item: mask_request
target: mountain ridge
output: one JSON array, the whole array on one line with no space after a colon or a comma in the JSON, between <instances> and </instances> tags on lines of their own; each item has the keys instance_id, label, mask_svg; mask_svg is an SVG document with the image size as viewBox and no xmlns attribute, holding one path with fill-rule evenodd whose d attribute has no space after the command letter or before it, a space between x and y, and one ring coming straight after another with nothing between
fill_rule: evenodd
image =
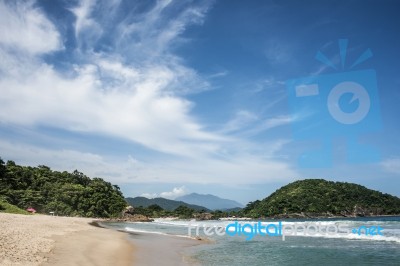
<instances>
[{"instance_id":1,"label":"mountain ridge","mask_svg":"<svg viewBox=\"0 0 400 266\"><path fill-rule=\"evenodd\" d=\"M370 189L354 183L329 181L322 179L307 179L296 181L282 187L277 190L264 199L251 202L243 209L243 213L251 217L299 217L303 216L310 217L318 217L341 216L347 217L362 216L391 215L396 215L400 214L400 198L395 196Z\"/></svg>"},{"instance_id":2,"label":"mountain ridge","mask_svg":"<svg viewBox=\"0 0 400 266\"><path fill-rule=\"evenodd\" d=\"M190 204L182 201L172 200L160 197L150 199L145 197L138 196L133 198L131 197L124 198L131 206L136 207L142 206L143 207L147 207L155 204L166 210L172 211L179 207L180 206L184 206L188 207L197 211L210 211L209 209L203 206L198 205L194 204Z\"/></svg>"},{"instance_id":3,"label":"mountain ridge","mask_svg":"<svg viewBox=\"0 0 400 266\"><path fill-rule=\"evenodd\" d=\"M244 206L240 203L233 200L221 198L217 196L210 194L206 194L192 193L190 194L184 195L176 198L175 200L177 200L185 202L189 204L201 205L207 207L208 209L215 210L224 210L238 208L243 208Z\"/></svg>"}]
</instances>

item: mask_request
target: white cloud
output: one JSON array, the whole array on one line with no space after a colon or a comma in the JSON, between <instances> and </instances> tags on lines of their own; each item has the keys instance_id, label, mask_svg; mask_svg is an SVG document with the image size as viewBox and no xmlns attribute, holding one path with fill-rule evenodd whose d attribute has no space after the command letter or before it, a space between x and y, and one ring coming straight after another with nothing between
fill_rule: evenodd
<instances>
[{"instance_id":1,"label":"white cloud","mask_svg":"<svg viewBox=\"0 0 400 266\"><path fill-rule=\"evenodd\" d=\"M250 91L253 93L258 93L267 89L276 93L280 93L283 91L278 89L280 88L278 87L283 87L285 86L285 82L281 80L278 80L273 77L268 77L261 80L256 81L252 87L253 87Z\"/></svg>"},{"instance_id":2,"label":"white cloud","mask_svg":"<svg viewBox=\"0 0 400 266\"><path fill-rule=\"evenodd\" d=\"M155 198L160 197L170 199L174 199L180 196L187 194L185 186L180 186L182 187L174 187L172 191L162 192L158 194L156 193L144 193L140 195L140 196L148 198Z\"/></svg>"},{"instance_id":3,"label":"white cloud","mask_svg":"<svg viewBox=\"0 0 400 266\"><path fill-rule=\"evenodd\" d=\"M281 115L265 119L262 119L255 114L249 111L245 110L241 110L236 113L233 119L227 122L222 128L220 132L227 134L234 133L241 136L252 136L271 129L282 126L287 125L295 121L295 116Z\"/></svg>"},{"instance_id":4,"label":"white cloud","mask_svg":"<svg viewBox=\"0 0 400 266\"><path fill-rule=\"evenodd\" d=\"M8 156L3 158L5 160L12 160L16 157L18 163L25 165L31 165L33 166L46 164L48 161L50 166L56 170L65 170L72 171L76 169L80 170L83 169L90 169L101 168L105 166L103 158L97 154L80 152L78 151L64 149L60 150L53 150L41 148L36 146L16 143L11 143L3 141L0 141L0 149L2 152L2 156ZM88 174L95 176L91 170Z\"/></svg>"},{"instance_id":5,"label":"white cloud","mask_svg":"<svg viewBox=\"0 0 400 266\"><path fill-rule=\"evenodd\" d=\"M144 193L139 196L144 197L151 199L156 198L158 197L157 193Z\"/></svg>"},{"instance_id":6,"label":"white cloud","mask_svg":"<svg viewBox=\"0 0 400 266\"><path fill-rule=\"evenodd\" d=\"M167 62L162 61L128 64L117 54L95 54L87 51L80 60L86 62L75 66L71 74L66 76L59 72L50 64L43 62L39 58L28 60L11 55L1 50L1 57L9 58L7 64L2 66L9 75L0 80L1 93L0 98L0 121L24 125L43 125L61 128L72 131L98 133L127 139L142 144L148 148L163 152L187 156L212 152L219 148L216 142L225 139L221 136L206 132L202 128L189 114L194 104L177 95L191 87L191 82L202 84L201 80L194 71L184 66L176 59L166 54ZM94 24L87 22L93 2L84 1L79 8L74 11L77 16L77 33L81 31L83 27L92 28ZM149 14L155 20L159 19L153 14L161 11L166 3L160 2ZM142 38L146 41L160 38L157 34L153 36L147 32L142 32ZM165 31L174 32L174 36L182 31L171 25L158 34L165 34ZM174 23L183 24L192 19L183 14L183 18L178 17ZM163 51L168 48L168 42L162 41ZM45 21L48 28L52 28L50 21ZM45 17L40 12L38 17ZM13 69L12 73L5 69ZM12 31L19 31L16 27Z\"/></svg>"},{"instance_id":7,"label":"white cloud","mask_svg":"<svg viewBox=\"0 0 400 266\"><path fill-rule=\"evenodd\" d=\"M54 65L41 59L41 53L50 52L59 48L57 30L41 10L29 5L21 11L4 4L0 4L0 12L16 17L17 22L8 29L2 28L6 36L19 31L24 32L24 23L18 23L17 14L35 14L37 20L29 21L35 26L29 32L37 31L42 43L28 47L21 36L1 44L20 46L32 53L29 57L0 48L0 83L0 123L30 128L45 126L74 132L106 136L138 143L150 150L167 154L179 155L178 159L172 157L169 161L154 159L150 162L134 158L117 159L90 152L68 149L44 148L30 144L0 142L0 149L5 159L16 158L29 165L46 164L60 170L80 170L91 176L109 177L114 182L165 182L176 183L191 182L214 183L256 183L294 177L295 173L286 162L271 159L271 151L267 159L257 146L242 139L229 137L226 133L235 131L256 121L258 116L243 110L227 125L225 130L217 133L208 131L191 114L194 103L185 98L185 94L206 90L209 84L192 69L184 65L183 61L171 52L181 33L191 24L202 23L208 5L191 6L174 16L168 13L172 4L182 4L182 2L160 1L148 12L132 19L123 19L108 32L104 16L97 17L92 14L92 2L84 1L73 11L77 17L75 28L78 43L95 44L98 36L87 37L83 33L92 29L100 34L97 28L110 34L110 52L96 52L78 45L79 60L74 61L73 54L71 67L66 71L61 71ZM276 117L261 123L257 132L289 123L287 117ZM282 145L273 145L276 152ZM173 194L182 191L178 189Z\"/></svg>"},{"instance_id":8,"label":"white cloud","mask_svg":"<svg viewBox=\"0 0 400 266\"><path fill-rule=\"evenodd\" d=\"M288 44L281 40L274 39L270 39L265 48L264 53L267 58L271 64L283 64L294 58L291 55L292 51L291 47Z\"/></svg>"},{"instance_id":9,"label":"white cloud","mask_svg":"<svg viewBox=\"0 0 400 266\"><path fill-rule=\"evenodd\" d=\"M280 126L289 124L293 122L293 117L285 115L281 115L281 116L274 117L266 120L264 122L263 128L265 129L269 129Z\"/></svg>"},{"instance_id":10,"label":"white cloud","mask_svg":"<svg viewBox=\"0 0 400 266\"><path fill-rule=\"evenodd\" d=\"M213 79L223 77L228 75L230 73L226 70L218 72L212 74L208 76L209 79Z\"/></svg>"},{"instance_id":11,"label":"white cloud","mask_svg":"<svg viewBox=\"0 0 400 266\"><path fill-rule=\"evenodd\" d=\"M387 159L381 162L381 166L382 166L384 170L391 173L400 174L400 158L389 158L391 159Z\"/></svg>"},{"instance_id":12,"label":"white cloud","mask_svg":"<svg viewBox=\"0 0 400 266\"><path fill-rule=\"evenodd\" d=\"M124 138L144 145L150 148L163 152L188 156L194 152L211 152L218 148L214 142L223 138L203 131L200 125L193 121L189 115L192 104L186 99L163 94L163 89L175 76L170 70L160 67L145 69L131 69L125 68L126 74L122 71L114 77L120 88L101 81L98 72L104 70L101 65L88 65L82 66L76 70L76 76L72 79L63 78L49 66L44 64L36 67L36 72L23 78L15 79L0 79L0 85L2 92L0 99L3 103L1 107L0 120L4 122L15 123L26 125L42 124L80 132L96 132ZM204 141L202 145L190 141Z\"/></svg>"},{"instance_id":13,"label":"white cloud","mask_svg":"<svg viewBox=\"0 0 400 266\"><path fill-rule=\"evenodd\" d=\"M173 188L173 190L168 192L164 192L160 193L160 197L171 199L174 199L180 196L187 194L185 187L186 186L180 186L182 187L177 187Z\"/></svg>"},{"instance_id":14,"label":"white cloud","mask_svg":"<svg viewBox=\"0 0 400 266\"><path fill-rule=\"evenodd\" d=\"M31 54L42 54L58 50L62 48L62 44L60 39L60 35L54 26L39 9L35 6L33 1L15 1L17 2L9 1L0 1L0 46L6 49L12 50L16 49L21 52L25 52Z\"/></svg>"},{"instance_id":15,"label":"white cloud","mask_svg":"<svg viewBox=\"0 0 400 266\"><path fill-rule=\"evenodd\" d=\"M169 55L168 61L174 57L169 52L170 47L175 45L180 42L185 41L180 36L185 30L189 26L193 24L202 24L209 5L208 1L199 2L194 5L184 8L184 2L174 1L169 0L167 1L157 1L154 7L149 11L144 14L140 14L124 19L115 29L116 36L115 37L118 48L125 51L124 54L129 54L134 51L140 51L140 53L135 53L135 61L139 57L147 60L160 59L160 55ZM178 13L175 8L182 9Z\"/></svg>"},{"instance_id":16,"label":"white cloud","mask_svg":"<svg viewBox=\"0 0 400 266\"><path fill-rule=\"evenodd\" d=\"M86 49L91 50L93 49L93 44L100 38L103 33L101 26L97 23L95 19L90 16L96 4L97 0L81 0L78 6L75 7L69 10L74 14L76 18L75 25L75 37L79 44L80 48L86 50Z\"/></svg>"},{"instance_id":17,"label":"white cloud","mask_svg":"<svg viewBox=\"0 0 400 266\"><path fill-rule=\"evenodd\" d=\"M130 156L116 159L93 153L67 149L50 149L27 144L15 143L0 141L0 149L2 153L3 160L15 160L20 164L33 166L43 164L60 171L72 171L77 169L92 177L100 177L105 178L109 181L117 183L184 183L188 182L205 184L209 183L226 184L254 184L290 180L298 175L286 163L271 159L270 155L277 151L284 142L278 142L274 145L267 145L259 148L266 156L260 156L239 152L241 154L220 154L220 158L202 157L166 161L162 159L155 159L150 163L134 159ZM169 192L160 193L164 196L182 194L185 190L184 186Z\"/></svg>"},{"instance_id":18,"label":"white cloud","mask_svg":"<svg viewBox=\"0 0 400 266\"><path fill-rule=\"evenodd\" d=\"M78 6L71 9L71 10L74 14L76 16L75 29L75 33L78 38L79 35L83 29L87 28L92 27L96 24L94 20L90 18L90 15L95 4L96 4L96 0L82 0Z\"/></svg>"},{"instance_id":19,"label":"white cloud","mask_svg":"<svg viewBox=\"0 0 400 266\"><path fill-rule=\"evenodd\" d=\"M241 110L236 113L236 114L234 118L229 121L224 126L222 130L223 133L229 133L237 131L249 126L249 124L253 123L259 119L256 114L246 110Z\"/></svg>"},{"instance_id":20,"label":"white cloud","mask_svg":"<svg viewBox=\"0 0 400 266\"><path fill-rule=\"evenodd\" d=\"M294 116L283 115L279 115L279 116L269 118L262 120L259 119L256 123L253 123L251 127L248 127L242 128L242 131L240 131L240 136L244 137L253 136L261 133L281 126L285 126L290 124L294 122L295 120Z\"/></svg>"}]
</instances>

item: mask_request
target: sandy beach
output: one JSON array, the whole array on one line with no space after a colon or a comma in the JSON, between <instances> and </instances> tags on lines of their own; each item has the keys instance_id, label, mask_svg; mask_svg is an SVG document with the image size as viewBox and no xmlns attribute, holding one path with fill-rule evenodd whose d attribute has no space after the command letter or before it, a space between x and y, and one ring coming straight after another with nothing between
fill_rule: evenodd
<instances>
[{"instance_id":1,"label":"sandy beach","mask_svg":"<svg viewBox=\"0 0 400 266\"><path fill-rule=\"evenodd\" d=\"M22 265L26 266L37 265L133 265L133 259L134 249L132 244L127 239L127 234L103 228L93 226L89 224L94 219L86 218L79 218L38 215L27 216L23 215L9 214L0 213L0 265Z\"/></svg>"},{"instance_id":2,"label":"sandy beach","mask_svg":"<svg viewBox=\"0 0 400 266\"><path fill-rule=\"evenodd\" d=\"M179 237L140 233L130 234L135 247L135 265L148 266L158 265L169 266L185 266L189 265L191 266L200 265L200 264L184 252L189 249L198 245L207 243L206 242L197 240Z\"/></svg>"}]
</instances>

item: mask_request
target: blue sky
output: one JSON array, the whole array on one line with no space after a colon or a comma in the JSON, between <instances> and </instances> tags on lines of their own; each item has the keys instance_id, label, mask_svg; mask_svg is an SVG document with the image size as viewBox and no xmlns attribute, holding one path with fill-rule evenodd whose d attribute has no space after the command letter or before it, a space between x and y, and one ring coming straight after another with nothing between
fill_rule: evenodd
<instances>
[{"instance_id":1,"label":"blue sky","mask_svg":"<svg viewBox=\"0 0 400 266\"><path fill-rule=\"evenodd\" d=\"M399 122L400 78L397 72L400 68L399 5L396 1L184 1L51 1L0 1L0 157L25 165L46 164L56 170L79 170L92 177L97 176L119 185L126 196L163 196L171 198L192 192L209 193L244 203L265 197L281 186L298 179L315 178L352 182L400 196L400 127ZM378 103L382 128L368 131L368 120L364 123L358 136L363 143L375 147L380 153L380 160L355 164L346 160L348 134L332 137L332 166L304 168L297 162L305 151L318 149L320 138L300 140L294 137L293 129L307 118L303 113L293 111L294 103L290 101L286 81L303 77L327 75L349 71L347 67L367 49L372 51L373 56L352 70L375 69L379 95L372 100ZM331 69L314 58L319 50L336 65L340 66L339 39L349 39L345 69ZM317 136L327 130L314 124ZM362 99L349 107L350 113Z\"/></svg>"}]
</instances>

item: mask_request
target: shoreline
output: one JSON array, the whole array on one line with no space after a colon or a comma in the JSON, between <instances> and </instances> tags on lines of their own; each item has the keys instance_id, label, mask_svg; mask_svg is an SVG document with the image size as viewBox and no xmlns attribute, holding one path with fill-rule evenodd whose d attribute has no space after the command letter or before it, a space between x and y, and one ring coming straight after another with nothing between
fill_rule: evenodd
<instances>
[{"instance_id":1,"label":"shoreline","mask_svg":"<svg viewBox=\"0 0 400 266\"><path fill-rule=\"evenodd\" d=\"M284 219L301 220L305 220L326 219L344 219L365 218L381 218L388 217L386 218L395 217L400 217L400 214L392 215L376 215L354 216L301 216L297 214L293 214L283 215L282 213L281 217L277 216L265 217L256 218L244 217L233 218L227 217L228 218L210 219L205 221L245 221L264 220L268 221L269 220L280 220ZM200 220L196 222L200 222L204 220Z\"/></svg>"},{"instance_id":2,"label":"shoreline","mask_svg":"<svg viewBox=\"0 0 400 266\"><path fill-rule=\"evenodd\" d=\"M135 257L136 247L129 241L124 233L105 228L97 227L90 225L96 229L77 232L63 236L54 237L55 243L54 249L49 253L46 254L47 261L40 265L59 265L63 266L76 265L116 265L127 266L136 265L134 257Z\"/></svg>"},{"instance_id":3,"label":"shoreline","mask_svg":"<svg viewBox=\"0 0 400 266\"><path fill-rule=\"evenodd\" d=\"M190 255L190 248L205 243L201 241L179 237L120 231L102 225L102 220L90 218L67 217L40 215L27 215L0 213L0 265L8 266L15 265L33 266L42 265L119 265L123 266L127 265L199 265Z\"/></svg>"},{"instance_id":4,"label":"shoreline","mask_svg":"<svg viewBox=\"0 0 400 266\"><path fill-rule=\"evenodd\" d=\"M191 257L191 253L195 250L191 249L201 245L211 243L204 239L200 240L195 238L183 237L172 235L157 234L142 232L132 232L106 226L109 221L94 221L91 225L101 227L120 232L129 236L128 240L134 245L135 248L134 265L154 265L173 266L200 265L195 259Z\"/></svg>"},{"instance_id":5,"label":"shoreline","mask_svg":"<svg viewBox=\"0 0 400 266\"><path fill-rule=\"evenodd\" d=\"M118 265L134 265L134 245L128 241L125 234L112 230L96 227L88 224L94 220L90 218L67 217L40 215L27 215L0 213L0 264L5 266L12 265L37 266L38 265L110 265L115 264L116 254L118 257Z\"/></svg>"},{"instance_id":6,"label":"shoreline","mask_svg":"<svg viewBox=\"0 0 400 266\"><path fill-rule=\"evenodd\" d=\"M139 233L127 232L131 236L129 240L135 245L135 260L134 258L135 265L152 265L175 266L201 265L189 255L191 255L190 249L196 246L203 244L202 242L192 239L163 235L157 235L149 233Z\"/></svg>"}]
</instances>

